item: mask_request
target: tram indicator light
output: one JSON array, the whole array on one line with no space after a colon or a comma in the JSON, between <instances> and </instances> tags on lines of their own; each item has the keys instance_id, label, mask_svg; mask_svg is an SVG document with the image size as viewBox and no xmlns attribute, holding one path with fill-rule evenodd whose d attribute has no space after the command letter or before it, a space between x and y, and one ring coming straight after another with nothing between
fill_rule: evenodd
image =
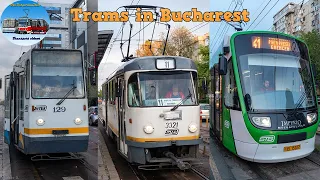
<instances>
[{"instance_id":1,"label":"tram indicator light","mask_svg":"<svg viewBox=\"0 0 320 180\"><path fill-rule=\"evenodd\" d=\"M278 38L266 37L253 36L252 39L252 47L256 49L261 49L259 48L275 50L280 51L291 51L292 49L293 42L291 40Z\"/></svg>"}]
</instances>

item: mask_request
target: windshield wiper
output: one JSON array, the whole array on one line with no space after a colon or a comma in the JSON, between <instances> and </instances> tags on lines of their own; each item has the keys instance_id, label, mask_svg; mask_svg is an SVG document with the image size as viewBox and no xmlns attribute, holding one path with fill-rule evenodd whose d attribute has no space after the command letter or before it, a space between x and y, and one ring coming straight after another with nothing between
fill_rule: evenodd
<instances>
[{"instance_id":1,"label":"windshield wiper","mask_svg":"<svg viewBox=\"0 0 320 180\"><path fill-rule=\"evenodd\" d=\"M187 96L183 99L169 111L174 111L175 110L180 106L188 99L191 97L192 97L192 95L190 91L189 89L189 93L188 96Z\"/></svg>"},{"instance_id":2,"label":"windshield wiper","mask_svg":"<svg viewBox=\"0 0 320 180\"><path fill-rule=\"evenodd\" d=\"M314 87L310 84L308 84L307 87L306 89L305 87L305 92L303 92L299 98L296 106L292 111L292 112L288 114L293 115L294 115L302 104L307 98L307 94L310 94L310 92L313 88ZM311 82L307 82L309 83Z\"/></svg>"},{"instance_id":3,"label":"windshield wiper","mask_svg":"<svg viewBox=\"0 0 320 180\"><path fill-rule=\"evenodd\" d=\"M66 94L56 105L61 105L64 100L72 93L70 92L75 92L73 91L77 88L74 84L73 82L72 87Z\"/></svg>"}]
</instances>

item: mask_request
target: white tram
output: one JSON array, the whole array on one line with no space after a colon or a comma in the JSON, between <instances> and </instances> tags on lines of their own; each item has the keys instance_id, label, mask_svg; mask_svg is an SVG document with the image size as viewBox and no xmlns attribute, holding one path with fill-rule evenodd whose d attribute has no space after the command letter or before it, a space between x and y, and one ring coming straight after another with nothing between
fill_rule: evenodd
<instances>
[{"instance_id":1,"label":"white tram","mask_svg":"<svg viewBox=\"0 0 320 180\"><path fill-rule=\"evenodd\" d=\"M44 49L32 49L22 55L15 64L11 73L5 77L5 127L4 135L6 144L11 144L21 151L26 154L64 153L69 152L83 152L87 150L89 134L87 104L86 85L84 75L84 65L81 51L76 50Z\"/></svg>"},{"instance_id":2,"label":"white tram","mask_svg":"<svg viewBox=\"0 0 320 180\"><path fill-rule=\"evenodd\" d=\"M203 142L200 133L200 108L196 97L197 71L195 63L190 59L179 57L170 57L153 56L132 59L121 66L112 74L102 86L103 97L103 101L100 106L99 111L100 120L108 135L117 141L119 153L123 156L131 163L135 163L140 164L140 168L153 166L159 163L171 165L177 165L181 169L187 169L197 159L199 144Z\"/></svg>"}]
</instances>

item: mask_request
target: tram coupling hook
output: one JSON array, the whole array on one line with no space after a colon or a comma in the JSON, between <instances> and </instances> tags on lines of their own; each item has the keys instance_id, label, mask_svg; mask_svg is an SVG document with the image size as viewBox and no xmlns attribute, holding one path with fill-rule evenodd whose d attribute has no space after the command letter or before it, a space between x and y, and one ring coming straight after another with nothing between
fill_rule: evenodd
<instances>
[{"instance_id":1,"label":"tram coupling hook","mask_svg":"<svg viewBox=\"0 0 320 180\"><path fill-rule=\"evenodd\" d=\"M188 162L187 164L185 163L181 160L175 157L173 153L171 152L164 152L164 155L167 157L172 159L177 165L180 170L185 170L190 168L190 164Z\"/></svg>"}]
</instances>

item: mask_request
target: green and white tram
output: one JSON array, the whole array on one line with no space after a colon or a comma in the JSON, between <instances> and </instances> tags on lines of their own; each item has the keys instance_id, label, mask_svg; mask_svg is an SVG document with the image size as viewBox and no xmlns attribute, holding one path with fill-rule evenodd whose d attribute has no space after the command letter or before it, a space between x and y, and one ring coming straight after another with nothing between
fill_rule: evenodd
<instances>
[{"instance_id":1,"label":"green and white tram","mask_svg":"<svg viewBox=\"0 0 320 180\"><path fill-rule=\"evenodd\" d=\"M259 31L249 31L245 32L237 32L230 37L226 37L223 43L210 61L211 83L211 89L214 94L211 99L211 115L210 129L212 137L217 137L227 149L241 158L249 161L265 163L284 162L305 157L312 153L315 147L315 136L319 124L318 115L318 107L315 87L314 70L311 65L307 45L299 39L282 33Z\"/></svg>"},{"instance_id":2,"label":"green and white tram","mask_svg":"<svg viewBox=\"0 0 320 180\"><path fill-rule=\"evenodd\" d=\"M84 75L84 64L81 51L77 50L55 49L32 49L25 53L16 61L11 74L5 77L5 112L4 137L5 143L13 145L19 150L25 154L67 153L72 152L82 152L87 151L88 146L89 134L88 115L87 106L88 102L86 92L86 85Z\"/></svg>"}]
</instances>

